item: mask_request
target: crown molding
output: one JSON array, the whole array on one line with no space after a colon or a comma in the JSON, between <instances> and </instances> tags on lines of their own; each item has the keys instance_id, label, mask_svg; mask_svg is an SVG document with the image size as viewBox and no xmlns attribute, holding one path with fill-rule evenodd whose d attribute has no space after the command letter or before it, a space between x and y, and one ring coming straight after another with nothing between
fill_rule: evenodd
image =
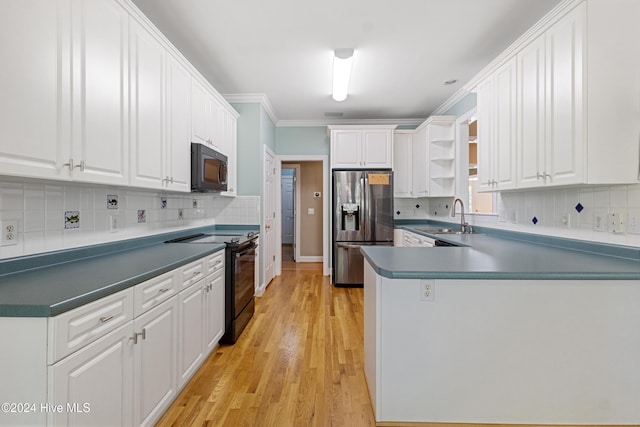
<instances>
[{"instance_id":1,"label":"crown molding","mask_svg":"<svg viewBox=\"0 0 640 427\"><path fill-rule=\"evenodd\" d=\"M425 118L419 118L415 119L336 119L314 120L282 120L278 122L277 127L311 127L335 125L386 125L409 126L417 126L424 122Z\"/></svg>"},{"instance_id":2,"label":"crown molding","mask_svg":"<svg viewBox=\"0 0 640 427\"><path fill-rule=\"evenodd\" d=\"M230 103L259 103L263 107L273 123L277 126L279 122L277 115L266 94L262 93L257 94L224 94L223 97Z\"/></svg>"}]
</instances>

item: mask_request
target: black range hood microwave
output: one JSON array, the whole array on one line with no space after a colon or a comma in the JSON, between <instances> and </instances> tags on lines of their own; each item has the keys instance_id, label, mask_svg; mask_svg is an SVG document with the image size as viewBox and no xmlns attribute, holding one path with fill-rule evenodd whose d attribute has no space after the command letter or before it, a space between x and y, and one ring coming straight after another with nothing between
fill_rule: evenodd
<instances>
[{"instance_id":1,"label":"black range hood microwave","mask_svg":"<svg viewBox=\"0 0 640 427\"><path fill-rule=\"evenodd\" d=\"M191 143L191 192L218 192L227 191L227 183L228 173L227 156L205 145L198 143Z\"/></svg>"}]
</instances>

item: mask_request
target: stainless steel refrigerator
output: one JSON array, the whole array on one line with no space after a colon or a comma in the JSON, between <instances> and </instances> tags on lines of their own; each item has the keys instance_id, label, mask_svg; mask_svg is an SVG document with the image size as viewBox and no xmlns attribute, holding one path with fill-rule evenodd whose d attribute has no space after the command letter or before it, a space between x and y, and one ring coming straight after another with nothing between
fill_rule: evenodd
<instances>
[{"instance_id":1,"label":"stainless steel refrigerator","mask_svg":"<svg viewBox=\"0 0 640 427\"><path fill-rule=\"evenodd\" d=\"M333 282L335 286L354 287L363 286L364 261L359 247L366 245L383 245L392 246L394 234L393 219L393 173L390 169L370 170L340 170L334 169L332 176L332 225Z\"/></svg>"}]
</instances>

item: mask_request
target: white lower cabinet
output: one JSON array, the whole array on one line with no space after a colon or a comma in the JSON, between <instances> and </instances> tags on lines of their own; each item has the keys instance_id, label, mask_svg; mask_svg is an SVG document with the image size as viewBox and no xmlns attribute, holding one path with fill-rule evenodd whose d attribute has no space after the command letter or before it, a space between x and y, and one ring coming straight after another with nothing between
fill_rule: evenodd
<instances>
[{"instance_id":1,"label":"white lower cabinet","mask_svg":"<svg viewBox=\"0 0 640 427\"><path fill-rule=\"evenodd\" d=\"M204 315L205 317L205 351L208 353L213 350L224 333L224 326L225 319L224 315L225 293L225 272L223 268L205 279L205 303L204 301L205 311Z\"/></svg>"},{"instance_id":2,"label":"white lower cabinet","mask_svg":"<svg viewBox=\"0 0 640 427\"><path fill-rule=\"evenodd\" d=\"M0 378L9 379L0 383L0 400L4 402L34 402L33 416L0 412L0 425L45 425L86 426L95 425L122 426L155 424L183 387L217 345L224 332L225 286L223 250L124 290L51 318L0 318L0 338L3 344Z\"/></svg>"},{"instance_id":3,"label":"white lower cabinet","mask_svg":"<svg viewBox=\"0 0 640 427\"><path fill-rule=\"evenodd\" d=\"M48 424L53 425L78 426L99 425L131 425L132 393L132 350L131 339L133 330L131 321L125 325L49 367L49 397L46 402L54 407L61 405L61 411L53 410L48 412Z\"/></svg>"},{"instance_id":4,"label":"white lower cabinet","mask_svg":"<svg viewBox=\"0 0 640 427\"><path fill-rule=\"evenodd\" d=\"M176 298L172 298L134 320L134 342L133 361L134 371L133 394L134 399L133 414L134 425L153 425L177 395L177 380L176 376L177 358L177 331L178 309Z\"/></svg>"},{"instance_id":5,"label":"white lower cabinet","mask_svg":"<svg viewBox=\"0 0 640 427\"><path fill-rule=\"evenodd\" d=\"M204 281L200 281L196 284L178 294L179 314L178 365L178 387L182 387L190 378L194 374L204 357L203 341L204 331L204 326L202 321L204 316Z\"/></svg>"}]
</instances>

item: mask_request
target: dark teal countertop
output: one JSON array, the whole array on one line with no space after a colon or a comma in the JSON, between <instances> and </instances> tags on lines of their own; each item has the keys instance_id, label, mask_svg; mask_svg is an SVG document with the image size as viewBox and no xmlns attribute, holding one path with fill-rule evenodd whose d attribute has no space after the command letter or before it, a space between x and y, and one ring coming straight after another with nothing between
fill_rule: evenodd
<instances>
[{"instance_id":1,"label":"dark teal countertop","mask_svg":"<svg viewBox=\"0 0 640 427\"><path fill-rule=\"evenodd\" d=\"M239 226L231 227L210 226L134 239L5 260L0 261L0 317L50 317L83 305L137 284L225 248L225 244L206 244L190 243L166 244L166 240L197 233L232 234L258 230L258 226Z\"/></svg>"},{"instance_id":2,"label":"dark teal countertop","mask_svg":"<svg viewBox=\"0 0 640 427\"><path fill-rule=\"evenodd\" d=\"M458 245L458 247L437 247L415 248L393 247L361 247L362 252L377 274L389 278L412 279L465 279L566 280L640 280L640 248L602 244L498 230L490 230L480 227L476 228L480 233L460 235L434 235L417 230L426 226L434 227L434 223L429 224L405 223L400 228Z\"/></svg>"}]
</instances>

